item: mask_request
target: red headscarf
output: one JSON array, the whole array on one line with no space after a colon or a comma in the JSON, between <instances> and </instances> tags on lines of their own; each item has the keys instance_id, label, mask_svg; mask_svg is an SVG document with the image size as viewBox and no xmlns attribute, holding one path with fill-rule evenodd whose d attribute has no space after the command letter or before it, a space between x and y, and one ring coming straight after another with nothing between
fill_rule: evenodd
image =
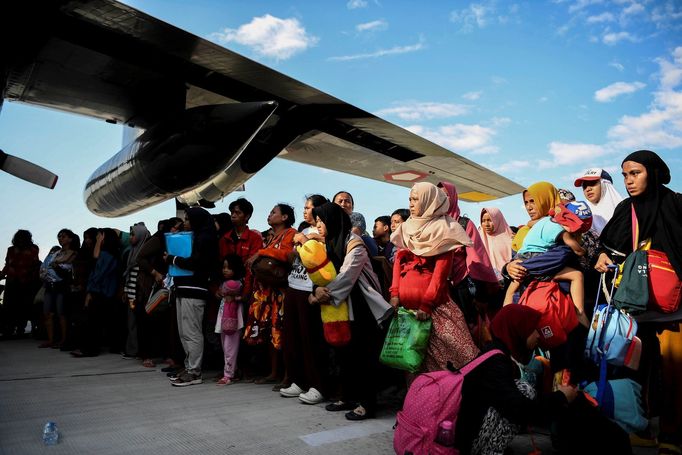
<instances>
[{"instance_id":1,"label":"red headscarf","mask_svg":"<svg viewBox=\"0 0 682 455\"><path fill-rule=\"evenodd\" d=\"M502 308L496 315L491 323L491 331L494 337L502 341L509 350L511 354L518 362L527 363L532 352L528 348L526 343L528 338L537 328L541 317L541 313L525 305L511 304Z\"/></svg>"}]
</instances>

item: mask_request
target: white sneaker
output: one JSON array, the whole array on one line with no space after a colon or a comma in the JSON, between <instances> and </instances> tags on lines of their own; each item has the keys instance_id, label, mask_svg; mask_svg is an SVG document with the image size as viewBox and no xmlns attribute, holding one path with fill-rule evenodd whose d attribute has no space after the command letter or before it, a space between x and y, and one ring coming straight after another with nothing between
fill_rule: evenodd
<instances>
[{"instance_id":1,"label":"white sneaker","mask_svg":"<svg viewBox=\"0 0 682 455\"><path fill-rule=\"evenodd\" d=\"M311 387L309 391L305 393L301 393L299 396L299 400L304 403L314 405L312 404L317 404L325 400L320 392L316 389Z\"/></svg>"},{"instance_id":2,"label":"white sneaker","mask_svg":"<svg viewBox=\"0 0 682 455\"><path fill-rule=\"evenodd\" d=\"M292 383L290 387L280 389L280 395L283 397L298 397L303 391L299 386L294 383Z\"/></svg>"}]
</instances>

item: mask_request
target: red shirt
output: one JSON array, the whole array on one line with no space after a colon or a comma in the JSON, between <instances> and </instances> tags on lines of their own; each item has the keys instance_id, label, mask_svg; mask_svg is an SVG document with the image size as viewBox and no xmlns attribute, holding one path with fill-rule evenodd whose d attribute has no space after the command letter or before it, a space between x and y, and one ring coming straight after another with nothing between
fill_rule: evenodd
<instances>
[{"instance_id":1,"label":"red shirt","mask_svg":"<svg viewBox=\"0 0 682 455\"><path fill-rule=\"evenodd\" d=\"M401 306L408 309L421 310L430 314L435 307L448 301L448 277L453 261L453 251L430 257L417 256L407 249L402 249L397 252L394 260L392 285L390 289L391 297L399 297Z\"/></svg>"},{"instance_id":2,"label":"red shirt","mask_svg":"<svg viewBox=\"0 0 682 455\"><path fill-rule=\"evenodd\" d=\"M248 259L255 254L263 247L263 239L259 231L249 229L247 226L239 237L234 229L225 233L223 237L219 239L219 251L221 260L229 254L235 254L241 258L244 265ZM244 284L242 291L242 298L244 302L250 302L251 294L253 286L252 283L252 274L250 268L247 268L245 273Z\"/></svg>"},{"instance_id":3,"label":"red shirt","mask_svg":"<svg viewBox=\"0 0 682 455\"><path fill-rule=\"evenodd\" d=\"M229 254L235 254L239 256L245 264L247 259L257 253L259 249L263 248L263 240L261 235L258 231L249 229L247 226L239 237L234 229L227 232L224 235L219 241L219 248L220 258L222 259Z\"/></svg>"}]
</instances>

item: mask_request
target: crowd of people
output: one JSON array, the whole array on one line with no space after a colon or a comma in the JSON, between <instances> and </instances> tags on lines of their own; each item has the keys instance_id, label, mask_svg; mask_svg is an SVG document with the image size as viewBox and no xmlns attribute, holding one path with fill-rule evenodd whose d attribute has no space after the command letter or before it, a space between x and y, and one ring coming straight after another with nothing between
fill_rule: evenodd
<instances>
[{"instance_id":1,"label":"crowd of people","mask_svg":"<svg viewBox=\"0 0 682 455\"><path fill-rule=\"evenodd\" d=\"M619 194L606 170L591 168L575 181L575 193L542 181L529 186L521 196L530 221L520 227L509 226L500 207L486 206L474 220L461 214L456 187L448 182L414 184L407 206L375 219L371 235L351 193L342 190L329 199L319 193L307 197L299 225L293 207L279 202L268 214L269 231L261 232L248 228L254 206L242 197L231 202L228 213L212 214L200 207L187 208L185 217L158 221L154 235L142 222L125 231L91 227L80 236L65 228L58 232L57 244L42 262L28 230L18 230L11 242L2 274L6 282L0 331L6 336L22 333L28 320L42 341L38 347L60 349L75 357L97 356L104 347L153 369L161 359L173 387L202 384L208 363L215 362L223 369L215 384L225 387L241 380L271 385L283 398L298 398L303 404L327 403L326 411L344 411L348 420L365 420L377 414L377 393L388 384L409 387L416 375L389 369L378 361L388 327L398 308L410 309L419 321L431 320L431 333L419 373L460 368L490 349L500 349L465 378L455 443L462 453L502 453L519 427L537 421L552 422L552 442L560 453L631 453L631 442L658 444L659 453L682 453L682 351L682 311L650 316L638 326L643 348L639 371L609 370L609 374L634 379L642 388L642 404L646 418L659 417L658 431L652 426L631 435L603 414L582 391L583 385L597 380L600 368L583 355L592 317L592 305L610 264L621 263L633 250L633 230L654 249L665 253L678 279L682 277L682 195L669 190L670 169L656 153L642 150L628 155L621 164L627 197ZM557 283L573 304L564 340L551 344L541 322L542 314L522 302L532 297L536 283ZM318 267L305 266L300 250L307 242L320 242L327 259ZM538 359L555 381L534 381L532 393L519 382ZM191 230L191 254L170 254L167 237ZM168 309L146 312L147 302L161 289L169 290ZM312 277L325 265L332 264L336 275L323 285Z\"/></svg>"}]
</instances>

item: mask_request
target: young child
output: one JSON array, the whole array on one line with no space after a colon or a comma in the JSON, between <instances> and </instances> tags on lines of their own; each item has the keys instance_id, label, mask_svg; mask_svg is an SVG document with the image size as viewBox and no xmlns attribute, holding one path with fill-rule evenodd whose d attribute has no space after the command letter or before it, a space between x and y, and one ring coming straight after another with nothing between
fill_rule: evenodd
<instances>
[{"instance_id":1,"label":"young child","mask_svg":"<svg viewBox=\"0 0 682 455\"><path fill-rule=\"evenodd\" d=\"M216 384L221 385L229 385L233 383L241 337L240 329L244 326L242 314L241 292L245 269L240 257L234 254L225 256L223 264L223 276L224 280L217 293L217 297L222 298L215 327L215 333L220 333L222 347L224 355L224 375Z\"/></svg>"},{"instance_id":2,"label":"young child","mask_svg":"<svg viewBox=\"0 0 682 455\"><path fill-rule=\"evenodd\" d=\"M536 222L527 234L522 247L515 258L523 260L538 256L563 243L567 246L579 257L584 255L586 251L580 244L579 240L581 233L586 232L591 226L592 213L584 202L574 201L566 204L557 206L549 216L544 217ZM578 319L585 327L589 327L589 322L584 312L584 278L582 272L572 267L565 267L552 277L558 281L568 281L570 285L570 294L577 311ZM512 304L514 294L519 288L521 283L515 280L508 287L503 305Z\"/></svg>"}]
</instances>

